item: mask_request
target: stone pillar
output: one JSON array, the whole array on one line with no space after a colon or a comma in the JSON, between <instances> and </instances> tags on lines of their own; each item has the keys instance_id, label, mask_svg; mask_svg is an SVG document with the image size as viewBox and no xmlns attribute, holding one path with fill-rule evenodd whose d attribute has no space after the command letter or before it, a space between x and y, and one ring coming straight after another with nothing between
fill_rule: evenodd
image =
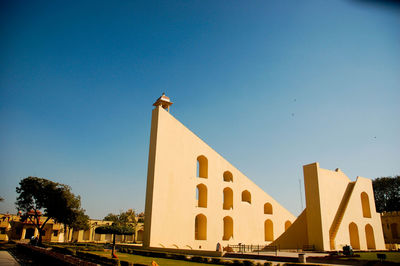
<instances>
[{"instance_id":1,"label":"stone pillar","mask_svg":"<svg viewBox=\"0 0 400 266\"><path fill-rule=\"evenodd\" d=\"M22 232L20 240L23 240L25 237L26 233L26 229L24 226L22 229Z\"/></svg>"},{"instance_id":2,"label":"stone pillar","mask_svg":"<svg viewBox=\"0 0 400 266\"><path fill-rule=\"evenodd\" d=\"M77 236L77 242L82 242L83 240L83 235L84 231L83 230L79 230Z\"/></svg>"},{"instance_id":3,"label":"stone pillar","mask_svg":"<svg viewBox=\"0 0 400 266\"><path fill-rule=\"evenodd\" d=\"M89 236L89 242L94 242L94 228L92 227L90 227Z\"/></svg>"},{"instance_id":4,"label":"stone pillar","mask_svg":"<svg viewBox=\"0 0 400 266\"><path fill-rule=\"evenodd\" d=\"M133 243L134 241L136 244L137 240L138 228L137 229L138 225L137 227L136 225L135 232L133 239Z\"/></svg>"},{"instance_id":5,"label":"stone pillar","mask_svg":"<svg viewBox=\"0 0 400 266\"><path fill-rule=\"evenodd\" d=\"M71 242L73 233L73 230L72 229L68 227L67 242Z\"/></svg>"}]
</instances>

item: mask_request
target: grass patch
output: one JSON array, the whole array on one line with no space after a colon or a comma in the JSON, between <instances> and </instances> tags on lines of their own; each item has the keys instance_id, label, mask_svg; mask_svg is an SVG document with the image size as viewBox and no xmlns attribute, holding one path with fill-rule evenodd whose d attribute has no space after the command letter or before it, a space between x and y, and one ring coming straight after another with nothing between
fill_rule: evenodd
<instances>
[{"instance_id":1,"label":"grass patch","mask_svg":"<svg viewBox=\"0 0 400 266\"><path fill-rule=\"evenodd\" d=\"M356 252L354 253L361 256L357 258L340 258L343 259L349 259L368 260L372 260L379 261L378 257L377 259L377 254L386 254L386 260L384 261L400 263L400 252Z\"/></svg>"},{"instance_id":2,"label":"grass patch","mask_svg":"<svg viewBox=\"0 0 400 266\"><path fill-rule=\"evenodd\" d=\"M186 261L169 259L161 258L150 257L137 255L125 253L117 253L118 259L130 262L143 264L150 265L152 261L156 261L160 266L175 266L173 265L182 266L197 266L202 264L204 263L199 263ZM99 255L106 257L110 257L110 255L111 251L103 252L105 251L89 251L89 253L91 253ZM209 265L218 265L216 264L206 264Z\"/></svg>"}]
</instances>

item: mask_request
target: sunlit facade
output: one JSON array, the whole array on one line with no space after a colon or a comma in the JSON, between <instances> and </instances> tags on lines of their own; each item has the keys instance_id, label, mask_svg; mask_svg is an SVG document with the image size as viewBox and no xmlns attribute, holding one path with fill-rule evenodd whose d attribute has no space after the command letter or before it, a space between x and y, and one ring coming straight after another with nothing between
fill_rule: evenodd
<instances>
[{"instance_id":1,"label":"sunlit facade","mask_svg":"<svg viewBox=\"0 0 400 266\"><path fill-rule=\"evenodd\" d=\"M348 244L359 250L385 249L380 217L375 211L375 203L370 179L359 177L353 182L338 169L334 171L323 169L316 163L304 166L306 208L298 218L293 215L169 113L169 109L172 103L164 94L154 104L152 115L146 196L144 246L148 248L171 248L205 250L215 250L218 244L224 246L242 244L265 245L278 245L282 248L296 249L311 245L315 250L337 250Z\"/></svg>"},{"instance_id":2,"label":"sunlit facade","mask_svg":"<svg viewBox=\"0 0 400 266\"><path fill-rule=\"evenodd\" d=\"M81 242L104 243L112 241L112 235L108 234L95 234L95 228L102 225L111 225L112 221L106 221L90 219L89 222L89 230L75 230L67 228L62 224L55 223L53 219L49 219L44 228L44 232L42 238L44 242ZM17 240L28 241L33 237L38 237L39 232L29 219L21 223L20 215L0 214L0 241ZM121 243L142 243L144 230L142 218L138 217L139 222L138 222L135 230L135 234L123 236L116 236L116 242ZM42 216L40 219L40 223L44 222L47 218Z\"/></svg>"}]
</instances>

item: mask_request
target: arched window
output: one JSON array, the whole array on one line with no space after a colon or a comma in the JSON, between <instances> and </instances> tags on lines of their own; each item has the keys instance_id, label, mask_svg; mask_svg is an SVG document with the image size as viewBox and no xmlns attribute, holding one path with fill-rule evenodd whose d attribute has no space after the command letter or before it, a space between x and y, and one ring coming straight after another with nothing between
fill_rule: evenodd
<instances>
[{"instance_id":1,"label":"arched window","mask_svg":"<svg viewBox=\"0 0 400 266\"><path fill-rule=\"evenodd\" d=\"M231 240L229 239L233 238L233 219L229 216L227 216L223 218L224 231L223 240Z\"/></svg>"},{"instance_id":2,"label":"arched window","mask_svg":"<svg viewBox=\"0 0 400 266\"><path fill-rule=\"evenodd\" d=\"M224 210L228 210L233 209L233 192L231 188L227 187L223 190L223 208Z\"/></svg>"},{"instance_id":3,"label":"arched window","mask_svg":"<svg viewBox=\"0 0 400 266\"><path fill-rule=\"evenodd\" d=\"M195 218L195 240L206 240L207 238L207 220L206 216L202 214L198 214Z\"/></svg>"},{"instance_id":4,"label":"arched window","mask_svg":"<svg viewBox=\"0 0 400 266\"><path fill-rule=\"evenodd\" d=\"M372 226L369 224L368 223L365 227L365 232L367 244L367 249L374 249L376 248L375 243L374 234Z\"/></svg>"},{"instance_id":5,"label":"arched window","mask_svg":"<svg viewBox=\"0 0 400 266\"><path fill-rule=\"evenodd\" d=\"M265 203L264 206L264 214L273 214L273 212L272 205L269 203Z\"/></svg>"},{"instance_id":6,"label":"arched window","mask_svg":"<svg viewBox=\"0 0 400 266\"><path fill-rule=\"evenodd\" d=\"M264 224L265 236L265 241L272 241L274 240L273 231L273 222L269 219L267 219Z\"/></svg>"},{"instance_id":7,"label":"arched window","mask_svg":"<svg viewBox=\"0 0 400 266\"><path fill-rule=\"evenodd\" d=\"M223 180L226 182L233 182L233 176L231 172L227 171L226 170L223 174Z\"/></svg>"},{"instance_id":8,"label":"arched window","mask_svg":"<svg viewBox=\"0 0 400 266\"><path fill-rule=\"evenodd\" d=\"M392 238L395 239L399 238L398 236L397 223L393 223L391 224L390 225L391 232L392 234Z\"/></svg>"},{"instance_id":9,"label":"arched window","mask_svg":"<svg viewBox=\"0 0 400 266\"><path fill-rule=\"evenodd\" d=\"M99 234L95 233L94 236L94 240L96 241L100 241L101 239L101 234Z\"/></svg>"},{"instance_id":10,"label":"arched window","mask_svg":"<svg viewBox=\"0 0 400 266\"><path fill-rule=\"evenodd\" d=\"M249 191L245 190L242 192L242 202L249 202L247 203L251 204L251 195Z\"/></svg>"},{"instance_id":11,"label":"arched window","mask_svg":"<svg viewBox=\"0 0 400 266\"><path fill-rule=\"evenodd\" d=\"M197 157L197 176L203 178L208 178L208 162L207 158L203 155Z\"/></svg>"},{"instance_id":12,"label":"arched window","mask_svg":"<svg viewBox=\"0 0 400 266\"><path fill-rule=\"evenodd\" d=\"M206 208L207 206L207 188L204 184L201 184L197 185L196 198L197 196L197 207L202 207Z\"/></svg>"},{"instance_id":13,"label":"arched window","mask_svg":"<svg viewBox=\"0 0 400 266\"><path fill-rule=\"evenodd\" d=\"M357 225L353 222L349 224L349 229L350 245L355 249L360 249L360 245L359 234Z\"/></svg>"},{"instance_id":14,"label":"arched window","mask_svg":"<svg viewBox=\"0 0 400 266\"><path fill-rule=\"evenodd\" d=\"M285 222L285 231L290 227L292 223L288 220L288 221Z\"/></svg>"},{"instance_id":15,"label":"arched window","mask_svg":"<svg viewBox=\"0 0 400 266\"><path fill-rule=\"evenodd\" d=\"M25 239L31 239L32 237L33 235L34 237L35 229L33 228L27 228L25 234Z\"/></svg>"},{"instance_id":16,"label":"arched window","mask_svg":"<svg viewBox=\"0 0 400 266\"><path fill-rule=\"evenodd\" d=\"M361 201L362 205L363 217L370 218L371 218L371 216L369 200L368 194L366 192L362 192L361 195Z\"/></svg>"}]
</instances>

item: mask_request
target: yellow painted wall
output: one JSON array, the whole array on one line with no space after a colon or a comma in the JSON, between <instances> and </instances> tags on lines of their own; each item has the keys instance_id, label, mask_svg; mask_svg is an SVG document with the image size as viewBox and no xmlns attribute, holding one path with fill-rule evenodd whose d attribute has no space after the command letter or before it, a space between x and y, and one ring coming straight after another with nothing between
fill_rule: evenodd
<instances>
[{"instance_id":1,"label":"yellow painted wall","mask_svg":"<svg viewBox=\"0 0 400 266\"><path fill-rule=\"evenodd\" d=\"M346 245L352 245L354 249L365 250L375 249L380 250L385 249L381 224L380 215L376 213L371 180L363 177L357 177L357 181L352 182L339 168L334 171L320 168L318 162L303 166L305 183L306 208L289 229L272 244L281 246L279 248L295 249L305 245L314 246L316 250L340 250ZM363 202L370 207L368 208L363 207L361 196L362 194L369 199ZM363 212L364 209L370 211Z\"/></svg>"},{"instance_id":2,"label":"yellow painted wall","mask_svg":"<svg viewBox=\"0 0 400 266\"><path fill-rule=\"evenodd\" d=\"M105 225L111 225L113 221L107 221L90 219L89 222L90 228L87 230L71 230L71 241L84 242L90 242L103 243L112 241L112 234L99 234L95 233L95 229L100 226ZM137 233L139 230L143 230L143 223L139 222L141 223L137 223L135 236L133 235L116 235L116 243L125 242L132 242L137 241Z\"/></svg>"},{"instance_id":3,"label":"yellow painted wall","mask_svg":"<svg viewBox=\"0 0 400 266\"><path fill-rule=\"evenodd\" d=\"M145 217L144 247L214 250L218 242L223 246L241 243L245 244L278 245L282 248L301 248L305 245L313 245L316 250L337 250L348 244L353 244L358 249L385 249L380 216L376 213L371 180L359 177L353 183L339 168L334 171L320 168L318 162L303 166L306 202L306 208L293 224L294 216L263 191L249 179L159 105L152 112L146 196ZM232 202L224 202L224 194L228 198L233 198ZM197 163L204 166L197 170ZM195 199L198 187L199 199Z\"/></svg>"},{"instance_id":4,"label":"yellow painted wall","mask_svg":"<svg viewBox=\"0 0 400 266\"><path fill-rule=\"evenodd\" d=\"M398 212L385 212L381 214L382 225L384 234L385 241L387 244L391 244L395 243L400 244L400 211L396 211Z\"/></svg>"},{"instance_id":5,"label":"yellow painted wall","mask_svg":"<svg viewBox=\"0 0 400 266\"><path fill-rule=\"evenodd\" d=\"M305 181L307 224L309 245L315 245L317 250L341 250L343 246L351 244L350 231L354 234L357 230L357 244L355 248L363 250L374 249L385 249L381 224L380 216L375 210L374 194L372 188L372 180L358 176L356 181L352 182L339 168L334 171L320 168L317 162L309 165L304 166L304 177ZM361 194L365 194L370 215L364 218ZM338 232L333 238L330 230ZM368 240L372 241L373 245L367 245ZM350 230L350 224L352 224L352 230Z\"/></svg>"},{"instance_id":6,"label":"yellow painted wall","mask_svg":"<svg viewBox=\"0 0 400 266\"><path fill-rule=\"evenodd\" d=\"M361 250L372 249L367 247L367 240L365 227L368 225L372 226L375 243L375 249L380 250L385 249L385 245L384 241L380 214L376 212L374 197L372 186L372 181L369 179L361 177L357 177L354 189L349 202L348 208L344 215L343 220L336 239L336 249L341 249L342 246L350 243L349 232L349 227L350 223L354 223L357 225ZM371 217L363 217L361 198L361 193L365 192L368 195L370 208Z\"/></svg>"},{"instance_id":7,"label":"yellow painted wall","mask_svg":"<svg viewBox=\"0 0 400 266\"><path fill-rule=\"evenodd\" d=\"M306 245L308 245L308 238L307 219L306 210L304 210L295 221L279 238L274 241L271 245L277 246L281 249L302 249Z\"/></svg>"},{"instance_id":8,"label":"yellow painted wall","mask_svg":"<svg viewBox=\"0 0 400 266\"><path fill-rule=\"evenodd\" d=\"M10 219L12 222L12 219L8 218L11 216L4 217L4 215L0 215L0 241L7 241L10 239L9 234L10 236L10 232L9 232L11 228ZM4 218L4 219L1 218L5 217Z\"/></svg>"},{"instance_id":9,"label":"yellow painted wall","mask_svg":"<svg viewBox=\"0 0 400 266\"><path fill-rule=\"evenodd\" d=\"M152 111L152 118L145 214L145 225L144 246L170 248L215 250L217 242L224 246L231 244L268 244L272 241L265 241L264 226L266 220L271 220L273 227L273 239L275 239L285 231L285 221L294 221L295 217L204 142L166 111L158 106ZM200 214L204 215L207 220L206 240L195 240L195 217ZM196 196L196 188L200 183L207 187L207 207L197 207ZM206 156L208 163L207 178L197 177L197 158L202 155ZM233 190L233 209L223 211L223 190L228 187ZM223 220L227 215L233 219L233 238L224 241ZM242 193L245 189L251 193L251 203L242 202ZM272 203L273 214L264 214L264 203ZM232 172L233 182L225 182L223 176L225 171Z\"/></svg>"},{"instance_id":10,"label":"yellow painted wall","mask_svg":"<svg viewBox=\"0 0 400 266\"><path fill-rule=\"evenodd\" d=\"M309 243L311 243L316 246L317 249L322 250L324 245L323 241L322 214L321 208L318 178L318 163L303 166L304 180L306 200L306 209L307 223L308 239Z\"/></svg>"},{"instance_id":11,"label":"yellow painted wall","mask_svg":"<svg viewBox=\"0 0 400 266\"><path fill-rule=\"evenodd\" d=\"M322 227L323 229L321 234L323 246L316 245L317 249L330 250L329 228L330 228L337 212L339 206L344 195L346 189L351 180L340 171L332 171L325 169L319 168L318 164L313 164L317 166L318 176L318 186L320 198L321 214Z\"/></svg>"},{"instance_id":12,"label":"yellow painted wall","mask_svg":"<svg viewBox=\"0 0 400 266\"><path fill-rule=\"evenodd\" d=\"M111 221L95 220L89 220L90 229L85 231L83 230L75 230L68 228L65 230L63 224L55 223L53 219L50 219L46 224L44 229L46 234L43 237L43 241L54 242L66 242L70 241L77 242L92 242L103 243L112 241L111 235L96 234L94 231L96 227L107 224L111 224ZM8 215L0 214L0 228L4 228L0 233L0 241L13 240L25 240L28 235L26 235L27 230L34 230L33 236L38 236L38 230L28 221L24 222L20 222L20 217L16 215ZM142 241L137 239L139 234L135 233L135 240L133 235L118 237L116 242L125 242ZM143 231L143 222L137 222L136 232ZM39 219L43 222L48 218L43 216ZM5 234L1 233L5 230ZM142 233L140 233L140 237L142 237ZM56 235L53 233L57 231Z\"/></svg>"}]
</instances>

